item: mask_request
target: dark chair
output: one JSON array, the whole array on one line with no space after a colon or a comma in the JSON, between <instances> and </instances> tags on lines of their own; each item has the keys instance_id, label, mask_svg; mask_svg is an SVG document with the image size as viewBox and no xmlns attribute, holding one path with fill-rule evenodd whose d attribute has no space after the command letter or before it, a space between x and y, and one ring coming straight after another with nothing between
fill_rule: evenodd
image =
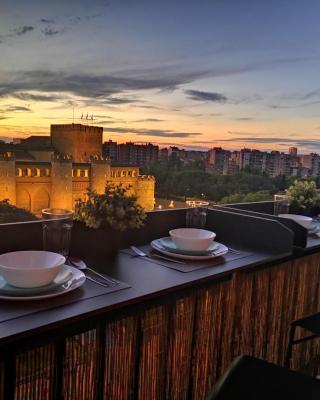
<instances>
[{"instance_id":1,"label":"dark chair","mask_svg":"<svg viewBox=\"0 0 320 400\"><path fill-rule=\"evenodd\" d=\"M320 400L320 381L312 377L293 371L284 368L253 357L245 356L240 356L234 360L228 370L216 385L208 400L237 400L241 399L252 400L308 400Z\"/></svg>"},{"instance_id":2,"label":"dark chair","mask_svg":"<svg viewBox=\"0 0 320 400\"><path fill-rule=\"evenodd\" d=\"M312 315L308 316L292 321L291 324L289 336L289 341L287 350L285 360L284 366L288 368L290 367L290 362L292 355L292 347L297 344L314 339L315 338L320 337L320 312ZM295 340L296 327L301 327L305 329L311 333L311 334Z\"/></svg>"}]
</instances>

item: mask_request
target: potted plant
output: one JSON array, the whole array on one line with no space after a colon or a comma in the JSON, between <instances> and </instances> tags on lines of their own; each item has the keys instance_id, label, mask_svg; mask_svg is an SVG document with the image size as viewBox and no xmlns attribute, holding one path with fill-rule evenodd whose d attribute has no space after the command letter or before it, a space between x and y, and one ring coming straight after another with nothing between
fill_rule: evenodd
<instances>
[{"instance_id":1,"label":"potted plant","mask_svg":"<svg viewBox=\"0 0 320 400\"><path fill-rule=\"evenodd\" d=\"M320 198L320 194L315 182L311 180L296 180L293 185L289 187L286 191L287 200L289 201L290 205L290 209L292 213L303 214L303 215L312 216L319 212Z\"/></svg>"},{"instance_id":2,"label":"potted plant","mask_svg":"<svg viewBox=\"0 0 320 400\"><path fill-rule=\"evenodd\" d=\"M128 229L137 229L143 226L146 218L144 210L137 202L137 197L130 193L130 186L126 187L119 185L108 183L103 194L99 194L92 190L88 190L86 200L76 200L74 216L75 224L73 235L73 247L72 252L80 257L82 251L82 247L89 246L91 253L102 255L111 254L117 251L120 245L120 233Z\"/></svg>"}]
</instances>

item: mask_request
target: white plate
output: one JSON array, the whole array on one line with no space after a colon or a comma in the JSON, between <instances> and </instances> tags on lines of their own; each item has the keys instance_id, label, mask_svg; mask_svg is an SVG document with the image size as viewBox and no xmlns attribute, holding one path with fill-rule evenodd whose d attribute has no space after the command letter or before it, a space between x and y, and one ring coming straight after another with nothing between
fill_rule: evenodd
<instances>
[{"instance_id":1,"label":"white plate","mask_svg":"<svg viewBox=\"0 0 320 400\"><path fill-rule=\"evenodd\" d=\"M201 261L208 260L225 255L228 251L228 247L220 243L216 242L219 246L216 250L209 255L188 255L175 253L171 252L164 248L161 244L160 239L155 239L157 240L152 241L150 245L155 250L156 250L161 253L170 257L175 258L187 260L192 260Z\"/></svg>"},{"instance_id":2,"label":"white plate","mask_svg":"<svg viewBox=\"0 0 320 400\"><path fill-rule=\"evenodd\" d=\"M86 279L85 274L81 271L71 266L67 266L70 270L72 274L71 278L66 282L60 286L57 287L44 293L34 294L26 296L20 296L0 295L0 299L14 301L21 301L36 300L50 298L59 296L70 292L83 285Z\"/></svg>"},{"instance_id":3,"label":"white plate","mask_svg":"<svg viewBox=\"0 0 320 400\"><path fill-rule=\"evenodd\" d=\"M192 251L182 250L178 248L177 247L171 237L164 237L159 239L159 244L166 250L172 253L182 254L183 255L200 256L211 255L212 252L217 250L219 246L220 245L216 242L212 242L209 247L206 251Z\"/></svg>"},{"instance_id":4,"label":"white plate","mask_svg":"<svg viewBox=\"0 0 320 400\"><path fill-rule=\"evenodd\" d=\"M60 286L70 280L73 276L73 275L68 265L63 265L57 275L52 282L47 285L38 287L28 288L22 288L11 285L5 280L4 276L0 274L0 295L19 296L21 295L24 296L36 295L50 291Z\"/></svg>"},{"instance_id":5,"label":"white plate","mask_svg":"<svg viewBox=\"0 0 320 400\"><path fill-rule=\"evenodd\" d=\"M310 234L317 233L320 229L320 227L318 223L312 223L308 229L308 233Z\"/></svg>"}]
</instances>

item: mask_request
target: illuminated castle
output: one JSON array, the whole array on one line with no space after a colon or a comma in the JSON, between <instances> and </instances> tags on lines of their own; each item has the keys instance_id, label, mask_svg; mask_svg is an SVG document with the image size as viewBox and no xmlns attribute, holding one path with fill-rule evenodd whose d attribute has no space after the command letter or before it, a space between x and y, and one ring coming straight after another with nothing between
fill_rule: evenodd
<instances>
[{"instance_id":1,"label":"illuminated castle","mask_svg":"<svg viewBox=\"0 0 320 400\"><path fill-rule=\"evenodd\" d=\"M11 203L35 213L39 213L44 208L73 208L75 201L80 198L84 198L88 188L95 190L99 193L103 193L106 182L121 183L126 186L130 185L133 193L137 195L139 203L147 210L152 210L154 206L154 194L155 180L153 176L147 176L139 175L139 168L130 166L112 166L110 160L102 157L102 143L103 127L89 126L79 124L67 124L63 125L51 125L51 136L32 136L16 144L0 144L0 200L9 199Z\"/></svg>"}]
</instances>

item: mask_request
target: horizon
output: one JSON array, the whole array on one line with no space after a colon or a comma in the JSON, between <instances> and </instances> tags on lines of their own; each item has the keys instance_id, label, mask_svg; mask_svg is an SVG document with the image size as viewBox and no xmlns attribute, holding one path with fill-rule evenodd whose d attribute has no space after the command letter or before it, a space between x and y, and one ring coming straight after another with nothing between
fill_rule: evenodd
<instances>
[{"instance_id":1,"label":"horizon","mask_svg":"<svg viewBox=\"0 0 320 400\"><path fill-rule=\"evenodd\" d=\"M297 146L301 154L320 151L320 119L318 109L320 98L320 80L319 73L320 49L318 43L320 31L317 17L320 11L320 4L314 0L292 2L288 0L258 3L251 0L203 1L198 2L164 1L160 3L140 0L133 4L128 0L90 2L90 12L85 1L72 1L67 4L61 0L48 4L35 0L26 3L20 0L4 1L0 18L0 136L13 138L49 134L48 122L70 123L74 120L78 123L83 114L94 115L94 123L104 128L104 140L143 142L150 142L163 147L172 145L189 149L206 151L214 146L235 150L244 147L266 151L277 150L286 152L289 146Z\"/></svg>"},{"instance_id":2,"label":"horizon","mask_svg":"<svg viewBox=\"0 0 320 400\"><path fill-rule=\"evenodd\" d=\"M109 139L106 140L103 138L102 144L107 143L109 140L118 144L125 144L130 143L140 145L145 145L150 144L159 146L159 150L163 149L167 149L171 147L178 147L179 150L190 151L208 152L209 151L216 148L220 148L223 150L231 152L239 152L242 150L257 151L266 152L279 151L283 153L288 154L291 147L297 147L297 156L308 155L313 152L306 153L300 152L298 147L294 146L289 146L286 150L276 150L272 148L268 150L261 150L254 147L249 147L233 148L233 149L226 147L218 146L204 147L200 148L188 146L181 144L175 144L171 145L165 144L159 145L153 142L149 141L129 141L131 140L124 141L120 141ZM13 139L18 140L23 140L33 136L41 136L39 135L29 135L24 137L8 137L0 136L0 140L4 141L8 144L13 144ZM93 125L77 123L71 123L74 124L79 124L83 126L100 127L97 125ZM50 137L50 132L48 134L40 135ZM60 125L59 123L54 125Z\"/></svg>"}]
</instances>

